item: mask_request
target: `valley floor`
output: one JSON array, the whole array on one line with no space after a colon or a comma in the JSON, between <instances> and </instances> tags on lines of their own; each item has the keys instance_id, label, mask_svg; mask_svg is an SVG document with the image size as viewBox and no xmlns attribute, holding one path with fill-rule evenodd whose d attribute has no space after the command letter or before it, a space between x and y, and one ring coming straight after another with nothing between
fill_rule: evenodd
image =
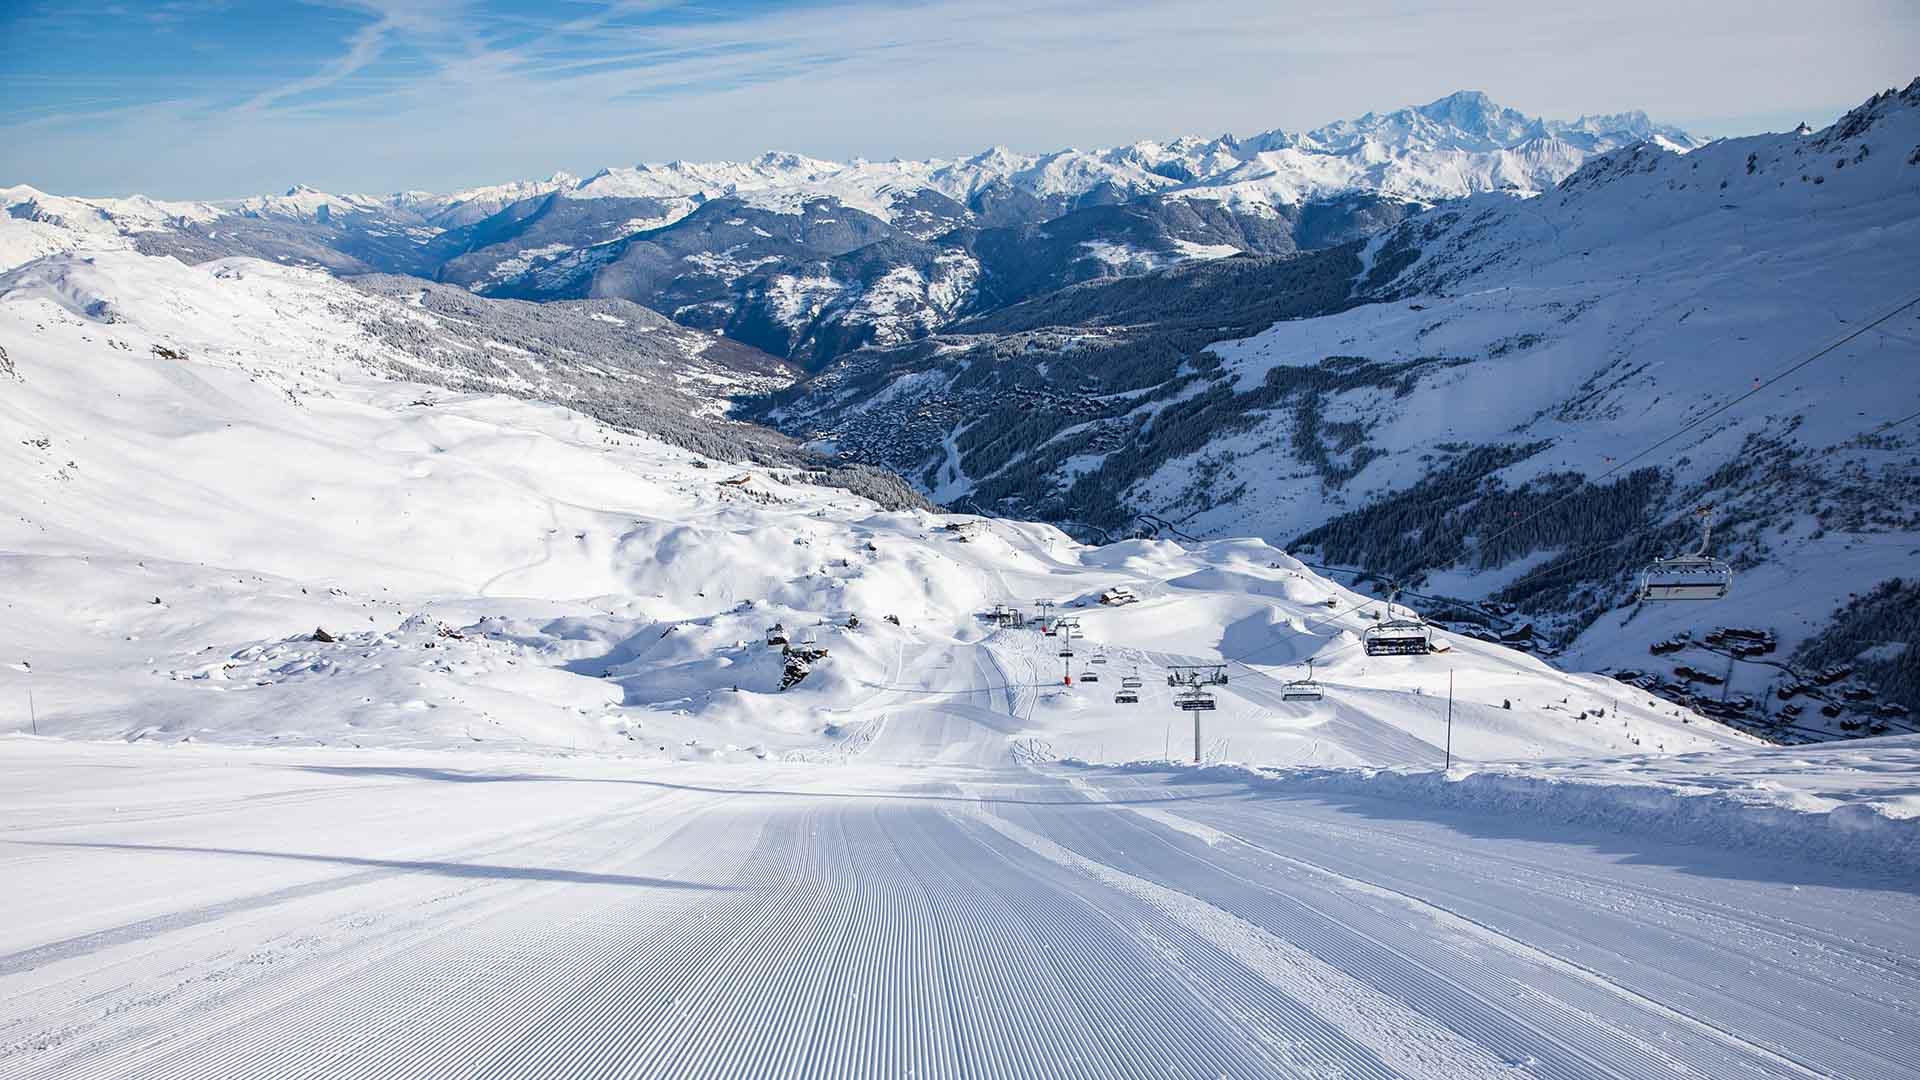
<instances>
[{"instance_id":1,"label":"valley floor","mask_svg":"<svg viewBox=\"0 0 1920 1080\"><path fill-rule=\"evenodd\" d=\"M1920 1062L1920 886L1906 878L1463 809L1436 809L1348 793L1298 793L1219 770L1144 772L1011 764L994 723L1008 691L993 665L957 662L921 676L934 704L897 709L850 764L705 765L447 751L285 749L0 741L0 1077L674 1076L1383 1077L1914 1076Z\"/></svg>"}]
</instances>

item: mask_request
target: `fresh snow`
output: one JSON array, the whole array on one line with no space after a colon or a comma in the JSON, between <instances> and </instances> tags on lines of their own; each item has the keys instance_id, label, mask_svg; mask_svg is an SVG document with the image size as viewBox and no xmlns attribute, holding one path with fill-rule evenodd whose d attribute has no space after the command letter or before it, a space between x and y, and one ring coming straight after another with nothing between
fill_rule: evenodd
<instances>
[{"instance_id":1,"label":"fresh snow","mask_svg":"<svg viewBox=\"0 0 1920 1080\"><path fill-rule=\"evenodd\" d=\"M1783 753L1616 683L1443 632L1444 655L1369 659L1356 641L1379 607L1257 539L1080 545L1049 525L896 510L774 470L694 453L550 404L411 384L362 322L368 311L436 326L421 307L358 292L321 274L241 258L192 267L127 251L121 233L6 217L0 299L0 718L0 881L0 1074L10 1077L445 1076L1911 1076L1920 1066L1920 911L1910 828L1919 762L1910 741ZM1191 718L1172 709L1165 665L1238 659L1199 731L1208 770L1174 766L1193 749ZM1044 596L1081 620L1068 685L1058 639L981 618ZM774 622L793 644L829 650L788 690ZM1310 658L1325 701L1282 700ZM1139 670L1140 704L1113 702L1122 676ZM1142 599L1118 609L1096 599L1121 584Z\"/></svg>"}]
</instances>

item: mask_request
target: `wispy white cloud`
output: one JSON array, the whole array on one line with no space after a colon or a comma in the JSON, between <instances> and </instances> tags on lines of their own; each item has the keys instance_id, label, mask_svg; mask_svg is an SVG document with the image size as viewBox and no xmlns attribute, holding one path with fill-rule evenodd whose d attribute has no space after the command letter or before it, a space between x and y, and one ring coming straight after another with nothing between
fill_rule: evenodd
<instances>
[{"instance_id":1,"label":"wispy white cloud","mask_svg":"<svg viewBox=\"0 0 1920 1080\"><path fill-rule=\"evenodd\" d=\"M1561 11L1527 0L1442 8L1402 2L1355 3L1335 12L1293 0L1214 0L1210 3L948 0L911 4L858 0L724 17L656 2L580 6L576 17L541 26L451 0L340 0L368 20L336 56L225 111L198 100L130 124L96 116L83 123L31 120L29 154L1 129L0 175L98 193L144 187L169 195L227 195L302 181L337 188L447 187L643 160L748 156L773 147L833 157L959 155L999 142L1032 151L1192 133L1298 128L1477 87L1508 104L1552 117L1641 107L1657 118L1721 135L1764 118L1803 114L1816 123L1878 89L1911 78L1920 49L1920 9L1881 0L1830 0L1816 20L1795 0L1751 0L1736 20L1713 6L1634 0ZM425 61L398 81L379 61L402 46Z\"/></svg>"},{"instance_id":2,"label":"wispy white cloud","mask_svg":"<svg viewBox=\"0 0 1920 1080\"><path fill-rule=\"evenodd\" d=\"M385 46L393 25L383 19L354 32L345 54L328 63L318 72L269 89L253 97L239 107L244 111L259 110L284 100L333 86L371 63Z\"/></svg>"}]
</instances>

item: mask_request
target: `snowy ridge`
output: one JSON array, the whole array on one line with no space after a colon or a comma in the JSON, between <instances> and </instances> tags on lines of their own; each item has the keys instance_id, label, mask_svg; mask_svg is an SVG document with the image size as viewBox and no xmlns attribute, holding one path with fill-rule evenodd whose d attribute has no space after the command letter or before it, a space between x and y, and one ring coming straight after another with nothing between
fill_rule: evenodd
<instances>
[{"instance_id":1,"label":"snowy ridge","mask_svg":"<svg viewBox=\"0 0 1920 1080\"><path fill-rule=\"evenodd\" d=\"M1505 483L1522 484L1565 469L1597 476L1627 451L1645 446L1913 296L1912 254L1920 249L1920 84L1863 105L1821 133L1726 140L1680 155L1647 143L1592 160L1550 193L1520 204L1488 195L1434 210L1372 240L1365 264L1404 267L1364 282L1395 299L1320 318L1281 323L1253 338L1213 346L1235 388L1250 390L1282 369L1308 370L1337 355L1396 361L1424 356L1473 360L1424 378L1411 396L1374 390L1328 395L1320 422L1359 425L1364 465L1338 489L1305 467L1255 466L1250 450L1287 434L1285 413L1165 466L1132 493L1149 508L1190 487L1198 461L1238 455L1220 482L1249 481L1244 497L1192 515L1183 528L1292 537L1417 482L1432 470L1431 448L1550 442L1550 449L1498 471ZM1894 487L1875 497L1884 511L1845 515L1850 537L1802 491L1713 480L1721 468L1772 444L1848 482L1825 491L1890 479L1912 432L1852 441L1911 410L1886 388L1912 386L1911 311L1819 362L1821 366L1742 405L1641 464L1661 467L1682 492L1673 505L1720 504L1723 552L1756 551L1751 583L1711 614L1718 623L1780 625L1786 645L1818 627L1847 594L1899 573L1919 539ZM1574 654L1582 665L1645 666L1647 642L1690 627L1707 613L1664 609L1610 616L1583 635ZM1434 577L1433 587L1460 596L1495 590L1523 575L1495 569L1480 584L1463 568Z\"/></svg>"}]
</instances>

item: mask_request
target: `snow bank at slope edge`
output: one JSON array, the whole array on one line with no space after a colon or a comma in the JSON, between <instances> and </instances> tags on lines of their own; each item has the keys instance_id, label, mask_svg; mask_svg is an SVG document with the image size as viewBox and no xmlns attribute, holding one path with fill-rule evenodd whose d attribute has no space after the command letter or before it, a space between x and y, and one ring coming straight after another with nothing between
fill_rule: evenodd
<instances>
[{"instance_id":1,"label":"snow bank at slope edge","mask_svg":"<svg viewBox=\"0 0 1920 1080\"><path fill-rule=\"evenodd\" d=\"M1789 854L1793 857L1906 873L1920 871L1920 736L1894 736L1825 747L1773 747L1757 750L1527 764L1457 765L1450 772L1406 767L1266 769L1239 765L1219 765L1190 770L1193 777L1231 779L1261 790L1366 796L1550 822L1653 835L1679 842ZM1119 767L1125 772L1161 772L1182 766L1148 762Z\"/></svg>"}]
</instances>

